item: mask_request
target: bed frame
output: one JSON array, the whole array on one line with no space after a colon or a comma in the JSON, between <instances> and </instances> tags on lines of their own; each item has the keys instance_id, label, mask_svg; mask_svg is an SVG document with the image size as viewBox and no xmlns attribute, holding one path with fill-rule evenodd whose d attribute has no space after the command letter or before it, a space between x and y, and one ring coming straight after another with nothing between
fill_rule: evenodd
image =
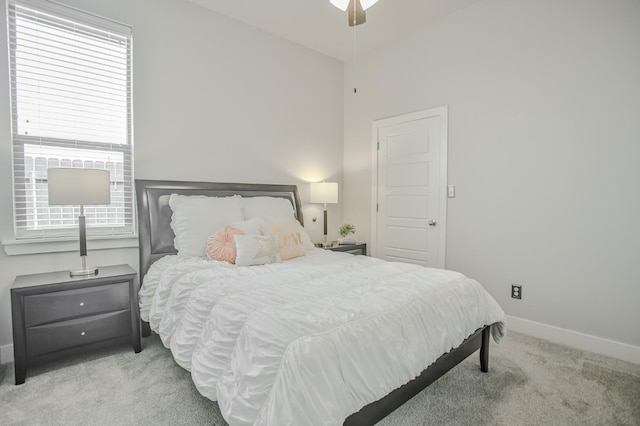
<instances>
[{"instance_id":1,"label":"bed frame","mask_svg":"<svg viewBox=\"0 0 640 426\"><path fill-rule=\"evenodd\" d=\"M178 253L173 244L174 234L170 226L171 212L168 203L170 194L218 196L229 196L237 194L244 197L267 196L284 198L291 201L297 220L303 225L299 193L296 185L285 185L195 182L144 180L135 180L138 215L140 267L140 279L141 283L151 264L165 255ZM480 349L480 368L483 373L488 371L489 354L490 326L486 326L477 330L457 347L442 356L424 370L418 377L390 393L385 397L364 407L359 411L351 415L345 420L344 425L353 426L372 425L378 422L476 351ZM149 324L142 322L142 337L150 336Z\"/></svg>"}]
</instances>

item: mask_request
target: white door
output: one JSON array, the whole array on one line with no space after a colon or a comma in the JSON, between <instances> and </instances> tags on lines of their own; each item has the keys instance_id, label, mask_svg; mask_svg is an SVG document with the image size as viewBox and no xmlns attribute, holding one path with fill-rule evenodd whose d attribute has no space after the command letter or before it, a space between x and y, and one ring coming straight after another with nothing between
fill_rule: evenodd
<instances>
[{"instance_id":1,"label":"white door","mask_svg":"<svg viewBox=\"0 0 640 426\"><path fill-rule=\"evenodd\" d=\"M415 263L426 266L444 268L445 260L447 148L447 106L377 121L373 125L375 152L374 202L372 226L372 255L387 260Z\"/></svg>"}]
</instances>

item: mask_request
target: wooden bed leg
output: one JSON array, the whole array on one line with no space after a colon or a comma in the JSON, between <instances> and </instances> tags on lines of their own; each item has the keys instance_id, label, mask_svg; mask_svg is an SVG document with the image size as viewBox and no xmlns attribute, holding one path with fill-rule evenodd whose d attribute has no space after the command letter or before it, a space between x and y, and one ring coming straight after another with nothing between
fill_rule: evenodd
<instances>
[{"instance_id":1,"label":"wooden bed leg","mask_svg":"<svg viewBox=\"0 0 640 426\"><path fill-rule=\"evenodd\" d=\"M482 339L480 351L480 367L482 372L488 372L489 364L489 356L490 334L491 326L486 326L482 332Z\"/></svg>"},{"instance_id":2,"label":"wooden bed leg","mask_svg":"<svg viewBox=\"0 0 640 426\"><path fill-rule=\"evenodd\" d=\"M151 335L151 331L149 323L145 321L141 321L142 335L142 337L148 337Z\"/></svg>"}]
</instances>

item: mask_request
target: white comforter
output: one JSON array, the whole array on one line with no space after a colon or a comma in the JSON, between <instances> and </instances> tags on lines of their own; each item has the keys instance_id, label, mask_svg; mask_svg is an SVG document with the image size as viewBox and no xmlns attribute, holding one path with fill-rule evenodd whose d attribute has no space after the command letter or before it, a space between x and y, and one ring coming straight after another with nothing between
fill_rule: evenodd
<instances>
[{"instance_id":1,"label":"white comforter","mask_svg":"<svg viewBox=\"0 0 640 426\"><path fill-rule=\"evenodd\" d=\"M475 281L455 272L314 249L306 256L278 264L242 267L207 260L169 256L162 258L150 268L140 292L141 314L171 351L178 364L190 371L196 387L205 397L218 401L223 416L232 425L291 425L342 424L346 417L411 380L444 353L457 346L477 329L485 325L500 323L493 331L496 340L502 336L504 313L491 296Z\"/></svg>"}]
</instances>

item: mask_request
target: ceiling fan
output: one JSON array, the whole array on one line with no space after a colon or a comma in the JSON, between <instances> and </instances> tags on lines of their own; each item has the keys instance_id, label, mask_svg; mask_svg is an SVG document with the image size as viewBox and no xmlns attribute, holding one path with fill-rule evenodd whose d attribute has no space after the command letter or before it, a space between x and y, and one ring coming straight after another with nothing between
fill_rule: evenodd
<instances>
[{"instance_id":1,"label":"ceiling fan","mask_svg":"<svg viewBox=\"0 0 640 426\"><path fill-rule=\"evenodd\" d=\"M353 26L362 24L366 22L366 18L365 11L367 9L377 2L379 0L329 0L333 5L344 11L348 10L348 18L349 26Z\"/></svg>"}]
</instances>

